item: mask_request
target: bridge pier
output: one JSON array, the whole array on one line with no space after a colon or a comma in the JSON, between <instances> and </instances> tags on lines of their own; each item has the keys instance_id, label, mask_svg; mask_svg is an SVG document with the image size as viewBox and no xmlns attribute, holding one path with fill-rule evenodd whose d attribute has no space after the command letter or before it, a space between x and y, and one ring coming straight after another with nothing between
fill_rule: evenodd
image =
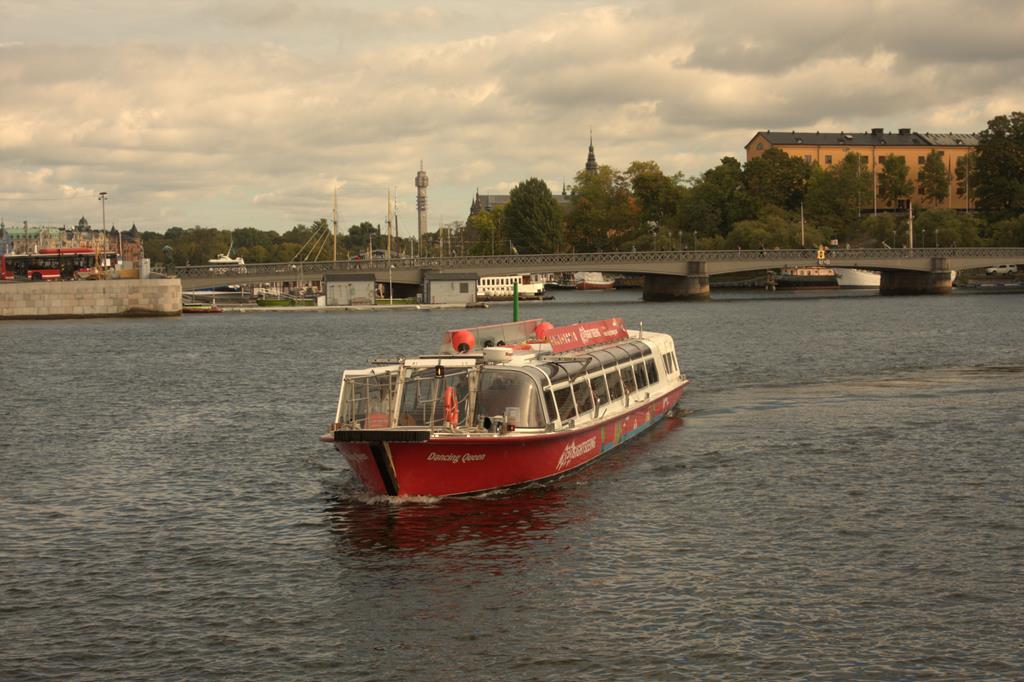
<instances>
[{"instance_id":1,"label":"bridge pier","mask_svg":"<svg viewBox=\"0 0 1024 682\"><path fill-rule=\"evenodd\" d=\"M664 301L707 300L710 295L710 288L705 261L687 261L687 276L652 274L644 274L643 295L643 301Z\"/></svg>"},{"instance_id":2,"label":"bridge pier","mask_svg":"<svg viewBox=\"0 0 1024 682\"><path fill-rule=\"evenodd\" d=\"M932 270L928 272L908 271L885 271L881 272L880 295L915 295L948 294L952 291L953 278L948 258L932 258Z\"/></svg>"}]
</instances>

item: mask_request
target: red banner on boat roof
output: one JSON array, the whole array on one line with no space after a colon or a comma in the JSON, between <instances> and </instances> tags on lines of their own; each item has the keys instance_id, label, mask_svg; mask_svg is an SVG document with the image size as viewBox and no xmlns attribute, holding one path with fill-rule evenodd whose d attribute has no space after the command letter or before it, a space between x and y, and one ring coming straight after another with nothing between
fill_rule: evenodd
<instances>
[{"instance_id":1,"label":"red banner on boat roof","mask_svg":"<svg viewBox=\"0 0 1024 682\"><path fill-rule=\"evenodd\" d=\"M551 344L553 352L562 352L603 343L611 342L628 338L628 333L621 318L610 318L610 319L579 323L555 328L546 333L546 340Z\"/></svg>"}]
</instances>

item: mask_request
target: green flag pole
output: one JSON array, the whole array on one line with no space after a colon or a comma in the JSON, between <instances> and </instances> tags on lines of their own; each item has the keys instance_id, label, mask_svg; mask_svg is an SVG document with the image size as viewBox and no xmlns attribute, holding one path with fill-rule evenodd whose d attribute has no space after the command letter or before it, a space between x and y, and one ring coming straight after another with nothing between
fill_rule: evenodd
<instances>
[{"instance_id":1,"label":"green flag pole","mask_svg":"<svg viewBox=\"0 0 1024 682\"><path fill-rule=\"evenodd\" d=\"M515 322L519 321L519 290L518 277L513 284L513 321Z\"/></svg>"}]
</instances>

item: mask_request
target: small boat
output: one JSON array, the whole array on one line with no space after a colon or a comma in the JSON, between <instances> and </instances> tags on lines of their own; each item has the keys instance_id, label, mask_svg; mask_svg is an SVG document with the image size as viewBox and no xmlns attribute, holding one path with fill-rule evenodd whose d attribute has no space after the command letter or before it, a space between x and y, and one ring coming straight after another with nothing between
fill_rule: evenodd
<instances>
[{"instance_id":1,"label":"small boat","mask_svg":"<svg viewBox=\"0 0 1024 682\"><path fill-rule=\"evenodd\" d=\"M191 303L182 305L182 313L222 313L223 309L214 303Z\"/></svg>"},{"instance_id":2,"label":"small boat","mask_svg":"<svg viewBox=\"0 0 1024 682\"><path fill-rule=\"evenodd\" d=\"M241 267L245 265L245 262L243 258L239 256L233 257L230 255L233 249L233 240L229 246L227 253L222 254L218 254L216 258L209 259L208 264L210 265L226 267Z\"/></svg>"},{"instance_id":3,"label":"small boat","mask_svg":"<svg viewBox=\"0 0 1024 682\"><path fill-rule=\"evenodd\" d=\"M332 443L370 493L393 496L450 496L502 489L564 476L584 466L651 427L676 405L689 381L679 368L673 338L668 334L626 329L620 317L556 327L540 319L446 331L438 354L378 361L374 368L344 371L334 422L320 441Z\"/></svg>"},{"instance_id":4,"label":"small boat","mask_svg":"<svg viewBox=\"0 0 1024 682\"><path fill-rule=\"evenodd\" d=\"M509 301L513 300L516 283L518 285L518 291L520 299L529 300L542 300L544 296L544 282L529 274L520 274L516 275L494 276L481 277L477 284L477 301Z\"/></svg>"},{"instance_id":5,"label":"small boat","mask_svg":"<svg viewBox=\"0 0 1024 682\"><path fill-rule=\"evenodd\" d=\"M833 288L837 287L835 274L832 268L820 266L798 266L796 267L785 267L780 269L779 273L773 276L773 282L776 287L781 288L811 287L816 288Z\"/></svg>"},{"instance_id":6,"label":"small boat","mask_svg":"<svg viewBox=\"0 0 1024 682\"><path fill-rule=\"evenodd\" d=\"M833 268L835 275L836 282L840 288L879 288L881 279L881 273L876 271L866 270L859 268Z\"/></svg>"},{"instance_id":7,"label":"small boat","mask_svg":"<svg viewBox=\"0 0 1024 682\"><path fill-rule=\"evenodd\" d=\"M613 289L615 285L614 280L599 272L577 272L574 277L577 289L586 290L596 290Z\"/></svg>"}]
</instances>

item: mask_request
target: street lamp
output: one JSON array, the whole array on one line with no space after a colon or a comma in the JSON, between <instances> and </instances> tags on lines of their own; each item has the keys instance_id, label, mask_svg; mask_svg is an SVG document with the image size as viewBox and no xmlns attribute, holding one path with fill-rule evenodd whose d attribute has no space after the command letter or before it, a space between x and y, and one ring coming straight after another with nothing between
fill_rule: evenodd
<instances>
[{"instance_id":1,"label":"street lamp","mask_svg":"<svg viewBox=\"0 0 1024 682\"><path fill-rule=\"evenodd\" d=\"M696 251L697 249L697 232L695 229L693 232L693 250Z\"/></svg>"},{"instance_id":2,"label":"street lamp","mask_svg":"<svg viewBox=\"0 0 1024 682\"><path fill-rule=\"evenodd\" d=\"M98 199L101 203L102 211L102 221L104 233L106 231L105 216L105 205L108 195L107 191L103 191L98 194Z\"/></svg>"},{"instance_id":3,"label":"street lamp","mask_svg":"<svg viewBox=\"0 0 1024 682\"><path fill-rule=\"evenodd\" d=\"M937 228L935 228L934 231L934 243L936 248L938 247L937 232ZM922 236L922 240L923 242L923 238Z\"/></svg>"},{"instance_id":4,"label":"street lamp","mask_svg":"<svg viewBox=\"0 0 1024 682\"><path fill-rule=\"evenodd\" d=\"M388 276L389 274L389 306L393 306L393 292L392 277L392 273L394 269L394 265L389 265Z\"/></svg>"}]
</instances>

